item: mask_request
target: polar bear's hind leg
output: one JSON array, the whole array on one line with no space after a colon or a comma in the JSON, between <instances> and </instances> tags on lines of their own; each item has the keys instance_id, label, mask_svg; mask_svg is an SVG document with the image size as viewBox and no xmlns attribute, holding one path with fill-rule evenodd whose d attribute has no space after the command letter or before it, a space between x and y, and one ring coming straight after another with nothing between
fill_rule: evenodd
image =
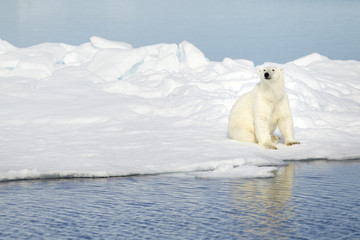
<instances>
[{"instance_id":1,"label":"polar bear's hind leg","mask_svg":"<svg viewBox=\"0 0 360 240\"><path fill-rule=\"evenodd\" d=\"M243 142L248 142L257 143L257 141L254 132L248 130L248 129L240 127L235 127L237 128L233 128L229 129L229 137L236 140Z\"/></svg>"}]
</instances>

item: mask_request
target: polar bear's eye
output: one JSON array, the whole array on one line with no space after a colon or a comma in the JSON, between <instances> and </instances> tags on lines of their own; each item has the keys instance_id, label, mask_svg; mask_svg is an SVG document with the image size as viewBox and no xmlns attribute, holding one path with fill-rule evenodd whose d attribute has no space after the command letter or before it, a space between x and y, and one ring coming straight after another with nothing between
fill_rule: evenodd
<instances>
[{"instance_id":1,"label":"polar bear's eye","mask_svg":"<svg viewBox=\"0 0 360 240\"><path fill-rule=\"evenodd\" d=\"M275 71L273 68L272 71Z\"/></svg>"},{"instance_id":2,"label":"polar bear's eye","mask_svg":"<svg viewBox=\"0 0 360 240\"><path fill-rule=\"evenodd\" d=\"M267 70L264 69L263 71L265 72Z\"/></svg>"}]
</instances>

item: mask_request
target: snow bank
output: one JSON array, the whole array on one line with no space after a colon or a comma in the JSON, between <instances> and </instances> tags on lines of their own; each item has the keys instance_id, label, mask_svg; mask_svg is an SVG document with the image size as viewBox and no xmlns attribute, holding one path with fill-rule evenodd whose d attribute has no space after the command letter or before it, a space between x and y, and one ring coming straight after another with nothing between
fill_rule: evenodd
<instances>
[{"instance_id":1,"label":"snow bank","mask_svg":"<svg viewBox=\"0 0 360 240\"><path fill-rule=\"evenodd\" d=\"M0 131L2 138L0 142L0 180L76 177L105 177L144 174L185 173L201 178L236 178L271 177L278 166L284 165L284 160L296 160L318 158L338 160L359 158L360 116L360 61L335 61L315 53L284 65L286 85L294 118L295 134L301 145L289 147L280 142L277 151L264 150L252 143L240 143L227 138L227 118L231 107L239 95L252 89L258 80L256 69L251 61L227 59L221 62L210 62L201 51L189 42L178 44L162 44L133 48L130 44L111 41L93 36L89 42L78 46L45 43L27 48L17 48L5 41L0 40L0 102L1 106ZM274 63L266 63L263 65L279 65Z\"/></svg>"}]
</instances>

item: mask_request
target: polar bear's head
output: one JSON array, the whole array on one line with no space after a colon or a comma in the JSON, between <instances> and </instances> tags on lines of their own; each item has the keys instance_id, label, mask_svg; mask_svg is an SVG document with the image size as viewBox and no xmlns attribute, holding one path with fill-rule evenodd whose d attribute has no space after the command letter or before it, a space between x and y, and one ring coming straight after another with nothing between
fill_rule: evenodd
<instances>
[{"instance_id":1,"label":"polar bear's head","mask_svg":"<svg viewBox=\"0 0 360 240\"><path fill-rule=\"evenodd\" d=\"M264 82L269 82L267 81L275 82L279 80L283 79L283 68L269 67L265 67L267 68L259 69L259 73L260 79Z\"/></svg>"}]
</instances>

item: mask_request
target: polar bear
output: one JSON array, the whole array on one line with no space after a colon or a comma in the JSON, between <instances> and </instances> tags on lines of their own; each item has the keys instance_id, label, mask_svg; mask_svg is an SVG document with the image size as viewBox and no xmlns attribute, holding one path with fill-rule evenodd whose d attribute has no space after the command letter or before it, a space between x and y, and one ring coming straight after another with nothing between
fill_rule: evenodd
<instances>
[{"instance_id":1,"label":"polar bear","mask_svg":"<svg viewBox=\"0 0 360 240\"><path fill-rule=\"evenodd\" d=\"M279 139L278 137L273 135L277 125L284 139L286 145L300 144L294 137L293 122L288 99L284 86L283 68L268 67L263 69L259 69L260 82L255 86L253 90L239 97L233 106L229 116L228 129L229 137L236 140L244 142L250 142L257 143L261 146L268 149L277 149L275 146Z\"/></svg>"}]
</instances>

